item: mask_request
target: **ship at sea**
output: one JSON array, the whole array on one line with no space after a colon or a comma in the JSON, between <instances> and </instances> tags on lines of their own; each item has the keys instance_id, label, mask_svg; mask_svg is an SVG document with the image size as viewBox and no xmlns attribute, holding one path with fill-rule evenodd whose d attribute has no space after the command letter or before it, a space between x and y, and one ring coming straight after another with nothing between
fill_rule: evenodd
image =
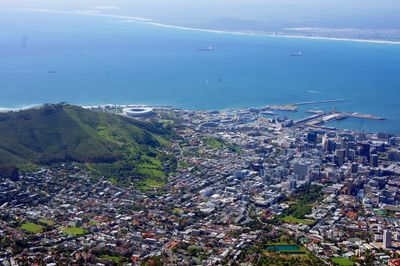
<instances>
[{"instance_id":1,"label":"ship at sea","mask_svg":"<svg viewBox=\"0 0 400 266\"><path fill-rule=\"evenodd\" d=\"M215 49L211 46L207 47L209 48L199 48L198 51L212 51Z\"/></svg>"},{"instance_id":2,"label":"ship at sea","mask_svg":"<svg viewBox=\"0 0 400 266\"><path fill-rule=\"evenodd\" d=\"M301 56L304 54L301 52L297 52L299 53L294 53L290 55L292 56Z\"/></svg>"}]
</instances>

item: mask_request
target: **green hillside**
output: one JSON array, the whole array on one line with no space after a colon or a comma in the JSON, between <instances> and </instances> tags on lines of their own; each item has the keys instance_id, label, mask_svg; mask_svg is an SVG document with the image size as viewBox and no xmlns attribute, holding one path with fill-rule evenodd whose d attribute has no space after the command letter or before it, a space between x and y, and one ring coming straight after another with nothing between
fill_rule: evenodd
<instances>
[{"instance_id":1,"label":"green hillside","mask_svg":"<svg viewBox=\"0 0 400 266\"><path fill-rule=\"evenodd\" d=\"M40 165L71 161L87 164L92 170L115 177L137 175L149 177L164 177L164 162L171 160L158 150L168 143L171 131L158 123L148 123L108 113L91 111L75 106L63 104L56 105L46 105L41 108L9 113L0 114L0 167L11 166L19 167L29 163Z\"/></svg>"}]
</instances>

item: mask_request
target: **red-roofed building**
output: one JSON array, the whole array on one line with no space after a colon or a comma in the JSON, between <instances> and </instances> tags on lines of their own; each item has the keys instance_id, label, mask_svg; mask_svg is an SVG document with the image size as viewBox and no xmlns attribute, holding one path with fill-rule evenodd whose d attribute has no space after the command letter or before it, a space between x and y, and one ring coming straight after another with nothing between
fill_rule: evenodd
<instances>
[{"instance_id":1,"label":"red-roofed building","mask_svg":"<svg viewBox=\"0 0 400 266\"><path fill-rule=\"evenodd\" d=\"M390 259L388 263L389 266L400 266L400 259Z\"/></svg>"}]
</instances>

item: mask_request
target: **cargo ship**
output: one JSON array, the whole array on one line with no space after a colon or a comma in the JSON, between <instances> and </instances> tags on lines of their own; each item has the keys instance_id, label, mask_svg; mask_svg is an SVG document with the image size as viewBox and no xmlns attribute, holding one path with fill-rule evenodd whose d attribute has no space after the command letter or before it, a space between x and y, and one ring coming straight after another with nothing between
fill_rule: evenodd
<instances>
[{"instance_id":1,"label":"cargo ship","mask_svg":"<svg viewBox=\"0 0 400 266\"><path fill-rule=\"evenodd\" d=\"M301 56L304 54L301 52L297 52L299 53L294 53L290 55L292 56Z\"/></svg>"},{"instance_id":2,"label":"cargo ship","mask_svg":"<svg viewBox=\"0 0 400 266\"><path fill-rule=\"evenodd\" d=\"M198 51L212 51L215 49L211 46L207 47L209 48L199 48Z\"/></svg>"}]
</instances>

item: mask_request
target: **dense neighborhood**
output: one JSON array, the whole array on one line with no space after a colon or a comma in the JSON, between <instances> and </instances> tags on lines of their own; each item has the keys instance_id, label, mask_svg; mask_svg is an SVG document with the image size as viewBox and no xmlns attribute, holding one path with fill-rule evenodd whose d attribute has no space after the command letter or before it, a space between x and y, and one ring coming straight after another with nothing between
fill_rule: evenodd
<instances>
[{"instance_id":1,"label":"dense neighborhood","mask_svg":"<svg viewBox=\"0 0 400 266\"><path fill-rule=\"evenodd\" d=\"M299 124L295 125L287 118L272 117L262 109L255 108L220 111L198 111L164 108L159 108L142 120L156 120L172 127L176 135L164 152L177 157L178 167L163 179L146 179L130 185L122 185L106 176L95 175L81 164L69 162L43 167L38 171L22 173L12 178L1 179L0 192L0 260L3 265L164 265L399 265L400 218L400 164L399 137L383 133L361 133ZM106 112L115 112L114 108L107 108Z\"/></svg>"}]
</instances>

